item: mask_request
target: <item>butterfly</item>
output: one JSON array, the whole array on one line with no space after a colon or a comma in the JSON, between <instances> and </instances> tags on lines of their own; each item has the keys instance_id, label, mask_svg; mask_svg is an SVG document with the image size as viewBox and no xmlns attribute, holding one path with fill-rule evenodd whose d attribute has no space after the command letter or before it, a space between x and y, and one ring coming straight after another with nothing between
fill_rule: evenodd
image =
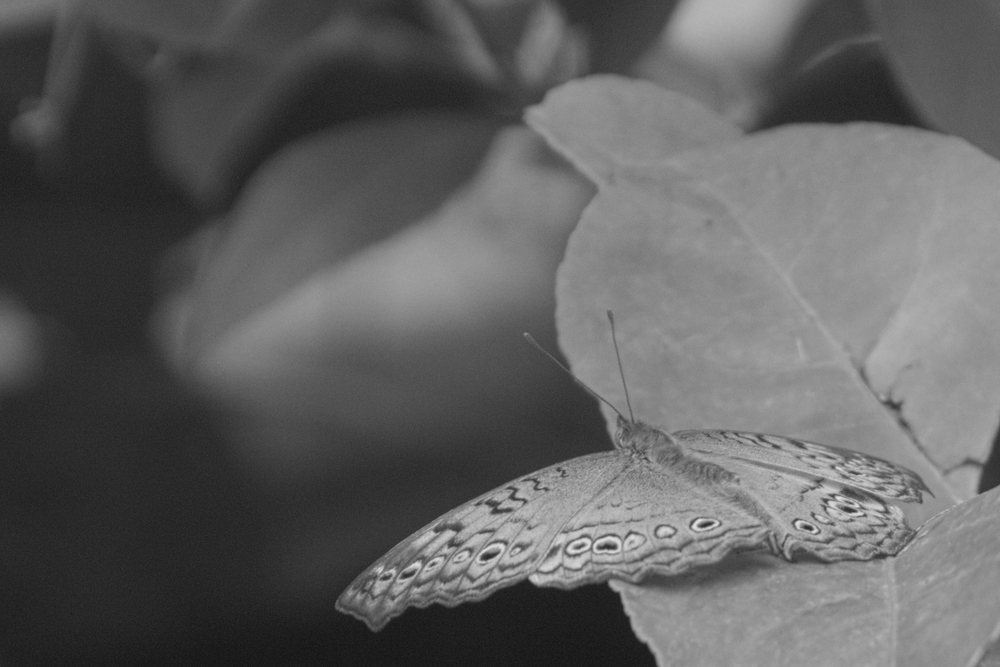
<instances>
[{"instance_id":1,"label":"butterfly","mask_svg":"<svg viewBox=\"0 0 1000 667\"><path fill-rule=\"evenodd\" d=\"M719 561L732 552L765 549L790 561L799 552L823 561L864 560L897 554L914 534L898 507L886 501L921 502L927 487L915 472L873 456L788 437L724 430L689 430L670 433L618 413L614 450L581 456L516 479L458 507L410 535L356 578L337 600L336 608L363 621L375 632L410 606L423 607L435 602L450 606L483 599L497 590L527 579L536 585L569 589L614 578L637 583L649 575L672 575Z\"/></svg>"}]
</instances>

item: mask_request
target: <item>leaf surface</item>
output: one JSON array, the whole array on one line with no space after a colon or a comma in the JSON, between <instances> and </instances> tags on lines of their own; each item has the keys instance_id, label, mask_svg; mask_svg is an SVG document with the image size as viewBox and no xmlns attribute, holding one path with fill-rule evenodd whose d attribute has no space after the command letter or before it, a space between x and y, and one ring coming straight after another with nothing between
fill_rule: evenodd
<instances>
[{"instance_id":1,"label":"leaf surface","mask_svg":"<svg viewBox=\"0 0 1000 667\"><path fill-rule=\"evenodd\" d=\"M612 166L572 236L557 281L557 320L562 348L582 379L616 404L625 406L604 311L615 311L620 352L636 417L667 428L732 428L792 435L881 456L916 470L936 494L922 505L903 507L914 526L974 492L974 476L942 473L966 460L984 461L995 429L1000 357L998 272L990 256L1000 240L1000 165L963 141L922 131L877 125L794 126L649 159L628 160L629 146L656 129L635 124L623 151L593 158L574 147L587 136L560 140L559 146L575 163ZM918 539L896 558L865 562L787 564L766 555L744 555L687 576L633 586L615 582L637 631L663 664L806 664L909 665L964 664L987 642L1000 614L991 597L1000 584L995 561L1000 534L992 520L996 495L980 496L931 521ZM945 640L952 623L965 629Z\"/></svg>"}]
</instances>

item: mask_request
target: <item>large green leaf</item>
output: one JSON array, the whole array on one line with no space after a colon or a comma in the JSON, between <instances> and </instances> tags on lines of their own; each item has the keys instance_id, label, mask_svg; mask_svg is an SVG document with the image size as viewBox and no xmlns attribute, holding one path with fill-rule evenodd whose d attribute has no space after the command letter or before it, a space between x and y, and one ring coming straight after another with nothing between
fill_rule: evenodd
<instances>
[{"instance_id":1,"label":"large green leaf","mask_svg":"<svg viewBox=\"0 0 1000 667\"><path fill-rule=\"evenodd\" d=\"M561 347L582 379L618 405L624 402L604 310L611 308L619 321L618 341L636 417L669 428L733 428L792 435L885 457L919 471L936 496L904 511L917 526L974 490L974 466L959 467L964 461L985 461L998 418L1000 350L998 271L991 255L1000 240L1000 165L962 141L923 131L868 124L844 126L794 126L653 158L647 154L631 159L599 147L583 133L553 144L596 179L601 188L572 236L557 281L557 318ZM986 642L999 614L988 598L1000 583L1000 570L993 565L1000 533L987 522L992 501L980 499L961 508L964 530L953 524L955 512L937 519L903 557L866 563L788 564L763 556L742 557L684 578L622 587L636 629L663 661L678 664L760 664L766 654L769 664L940 664L927 656L970 656ZM574 113L588 122L607 94L601 81L577 85L575 105L561 99L560 133L573 135ZM972 630L934 653L922 650L945 611ZM634 135L620 145L650 143L663 126L643 123L640 115L627 128ZM932 574L972 581L977 585L940 587ZM548 118L544 104L532 121ZM952 548L951 564L940 553Z\"/></svg>"}]
</instances>

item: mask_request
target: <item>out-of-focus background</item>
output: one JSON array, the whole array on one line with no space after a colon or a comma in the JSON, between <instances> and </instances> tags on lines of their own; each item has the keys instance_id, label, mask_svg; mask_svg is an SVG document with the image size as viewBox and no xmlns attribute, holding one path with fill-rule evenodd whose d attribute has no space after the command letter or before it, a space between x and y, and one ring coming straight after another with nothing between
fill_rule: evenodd
<instances>
[{"instance_id":1,"label":"out-of-focus background","mask_svg":"<svg viewBox=\"0 0 1000 667\"><path fill-rule=\"evenodd\" d=\"M523 125L520 114L553 86L596 71L643 77L689 95L749 130L795 121L873 120L917 124L875 40L871 8L845 0L634 0L456 0L16 1L0 2L0 201L0 660L5 664L513 664L651 664L652 658L631 632L616 595L602 585L568 593L517 586L482 604L408 612L377 636L332 608L337 595L365 566L412 531L463 501L537 467L611 446L595 403L520 338L526 330L555 352L554 277L566 240L594 188Z\"/></svg>"}]
</instances>

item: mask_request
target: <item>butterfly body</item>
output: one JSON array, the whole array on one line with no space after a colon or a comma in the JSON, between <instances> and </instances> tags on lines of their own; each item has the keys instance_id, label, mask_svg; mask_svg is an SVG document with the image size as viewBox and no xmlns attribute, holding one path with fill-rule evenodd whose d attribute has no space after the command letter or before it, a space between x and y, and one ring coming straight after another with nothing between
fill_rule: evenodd
<instances>
[{"instance_id":1,"label":"butterfly body","mask_svg":"<svg viewBox=\"0 0 1000 667\"><path fill-rule=\"evenodd\" d=\"M619 418L614 450L582 456L526 475L462 505L411 535L359 576L339 598L336 606L378 630L407 607L441 603L449 606L482 599L498 589L526 579L537 585L570 588L614 578L637 582L652 574L671 575L718 561L734 551L765 548L790 560L799 551L824 561L861 560L896 554L913 535L899 508L883 500L920 501L925 485L913 472L874 457L789 438L728 431L683 431L670 435L645 423Z\"/></svg>"}]
</instances>

